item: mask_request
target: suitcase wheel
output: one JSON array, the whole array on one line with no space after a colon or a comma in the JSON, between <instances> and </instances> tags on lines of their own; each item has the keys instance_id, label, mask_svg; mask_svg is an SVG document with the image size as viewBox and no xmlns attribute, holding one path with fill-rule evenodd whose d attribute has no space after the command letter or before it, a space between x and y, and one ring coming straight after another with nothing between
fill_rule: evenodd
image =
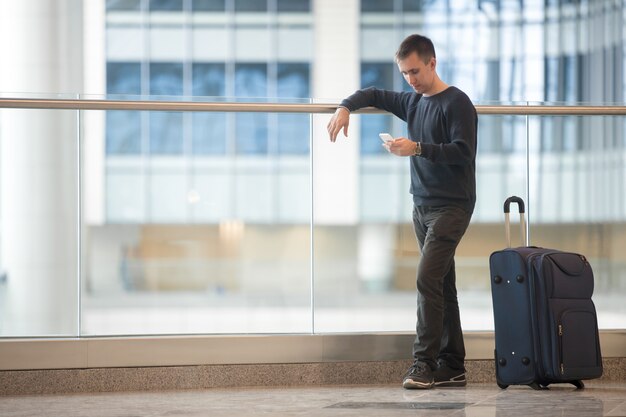
<instances>
[{"instance_id":1,"label":"suitcase wheel","mask_svg":"<svg viewBox=\"0 0 626 417\"><path fill-rule=\"evenodd\" d=\"M503 389L507 389L509 385L503 384L498 381L497 380L497 384L499 388Z\"/></svg>"},{"instance_id":2,"label":"suitcase wheel","mask_svg":"<svg viewBox=\"0 0 626 417\"><path fill-rule=\"evenodd\" d=\"M574 385L577 389L584 389L585 386L582 380L578 380L574 381L569 382Z\"/></svg>"}]
</instances>

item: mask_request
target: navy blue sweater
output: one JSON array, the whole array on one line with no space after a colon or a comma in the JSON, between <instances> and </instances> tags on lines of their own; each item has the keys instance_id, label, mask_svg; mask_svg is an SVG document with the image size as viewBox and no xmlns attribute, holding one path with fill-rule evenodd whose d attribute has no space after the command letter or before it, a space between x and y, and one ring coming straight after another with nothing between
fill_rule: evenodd
<instances>
[{"instance_id":1,"label":"navy blue sweater","mask_svg":"<svg viewBox=\"0 0 626 417\"><path fill-rule=\"evenodd\" d=\"M409 139L421 143L421 156L410 156L411 178L410 192L413 196L414 204L420 206L433 206L456 205L472 213L476 198L475 173L475 159L477 147L477 116L475 108L465 93L455 87L449 87L440 93L426 97L414 92L397 92L377 89L372 87L360 90L342 101L341 105L352 111L371 106L390 112L407 123Z\"/></svg>"}]
</instances>

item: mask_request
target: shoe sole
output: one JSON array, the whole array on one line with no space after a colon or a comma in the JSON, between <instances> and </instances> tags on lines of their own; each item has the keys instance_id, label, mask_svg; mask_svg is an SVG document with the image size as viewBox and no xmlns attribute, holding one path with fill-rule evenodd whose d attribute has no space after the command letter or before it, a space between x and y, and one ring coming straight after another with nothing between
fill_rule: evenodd
<instances>
[{"instance_id":1,"label":"shoe sole","mask_svg":"<svg viewBox=\"0 0 626 417\"><path fill-rule=\"evenodd\" d=\"M407 379L403 381L403 388L408 389L430 389L434 386L434 382L428 383L420 382L409 379Z\"/></svg>"},{"instance_id":2,"label":"shoe sole","mask_svg":"<svg viewBox=\"0 0 626 417\"><path fill-rule=\"evenodd\" d=\"M434 386L439 387L464 387L468 384L467 383L464 379L464 381L444 381L436 382L435 381Z\"/></svg>"},{"instance_id":3,"label":"shoe sole","mask_svg":"<svg viewBox=\"0 0 626 417\"><path fill-rule=\"evenodd\" d=\"M437 387L465 387L467 384L466 380L465 373L461 373L451 378L438 381L436 377L434 379L434 385Z\"/></svg>"}]
</instances>

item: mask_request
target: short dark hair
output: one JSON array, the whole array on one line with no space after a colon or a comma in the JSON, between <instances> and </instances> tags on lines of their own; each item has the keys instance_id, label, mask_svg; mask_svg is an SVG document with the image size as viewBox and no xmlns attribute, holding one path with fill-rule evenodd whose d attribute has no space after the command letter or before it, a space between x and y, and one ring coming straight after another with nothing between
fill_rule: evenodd
<instances>
[{"instance_id":1,"label":"short dark hair","mask_svg":"<svg viewBox=\"0 0 626 417\"><path fill-rule=\"evenodd\" d=\"M422 61L426 64L430 61L431 58L436 58L434 46L431 40L423 35L414 34L405 38L400 45L395 56L397 61L404 60L411 54L415 52Z\"/></svg>"}]
</instances>

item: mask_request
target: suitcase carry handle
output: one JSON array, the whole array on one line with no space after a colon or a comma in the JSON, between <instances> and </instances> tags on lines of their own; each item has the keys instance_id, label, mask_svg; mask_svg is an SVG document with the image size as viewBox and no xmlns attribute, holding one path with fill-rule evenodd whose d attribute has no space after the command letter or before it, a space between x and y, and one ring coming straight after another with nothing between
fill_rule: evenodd
<instances>
[{"instance_id":1,"label":"suitcase carry handle","mask_svg":"<svg viewBox=\"0 0 626 417\"><path fill-rule=\"evenodd\" d=\"M524 213L525 211L525 205L523 199L519 197L515 196L510 196L512 197L507 198L504 203L504 213L506 214L510 212L510 204L513 203L517 203L519 208L519 213Z\"/></svg>"},{"instance_id":2,"label":"suitcase carry handle","mask_svg":"<svg viewBox=\"0 0 626 417\"><path fill-rule=\"evenodd\" d=\"M511 196L505 200L504 204L505 224L505 230L507 245L507 247L511 248L510 225L510 203L517 203L519 211L520 217L520 233L522 242L522 246L528 246L526 234L525 215L525 205L523 199L519 197L515 196Z\"/></svg>"}]
</instances>

